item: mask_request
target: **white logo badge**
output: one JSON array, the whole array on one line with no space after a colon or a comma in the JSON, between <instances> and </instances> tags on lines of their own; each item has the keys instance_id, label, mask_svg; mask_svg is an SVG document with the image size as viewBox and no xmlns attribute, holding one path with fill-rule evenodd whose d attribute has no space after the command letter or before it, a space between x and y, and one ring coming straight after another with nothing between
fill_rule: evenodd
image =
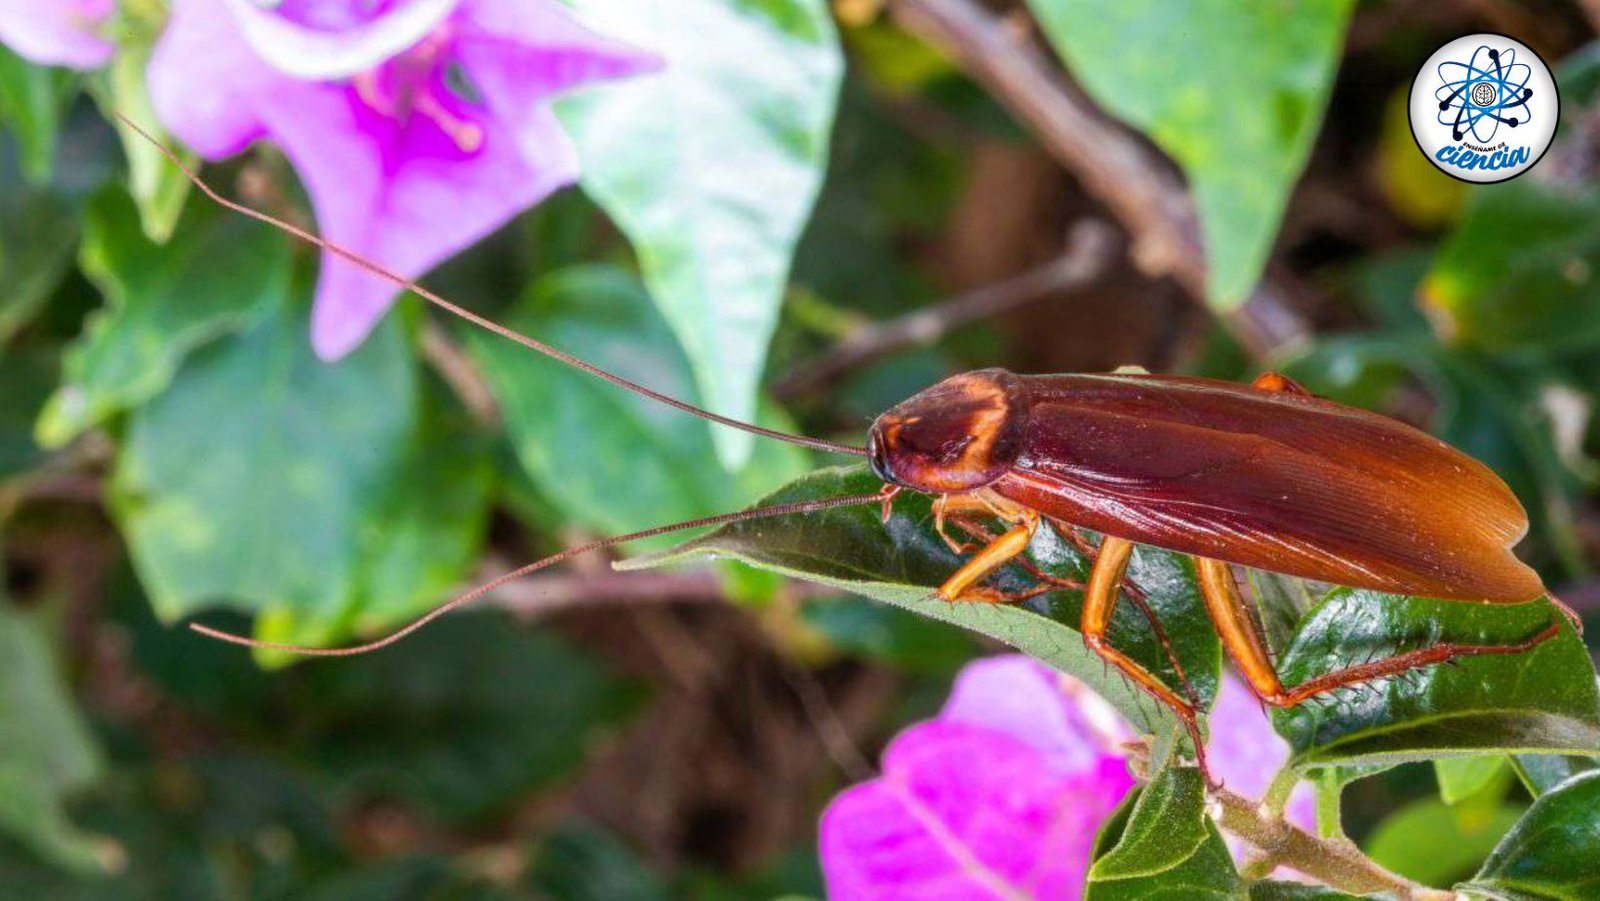
<instances>
[{"instance_id":1,"label":"white logo badge","mask_svg":"<svg viewBox=\"0 0 1600 901\"><path fill-rule=\"evenodd\" d=\"M1409 101L1409 121L1419 149L1442 171L1458 179L1479 184L1506 181L1528 170L1541 159L1554 137L1559 113L1559 98L1551 72L1542 59L1523 43L1499 34L1485 33L1462 36L1440 47L1421 68L1412 85Z\"/></svg>"}]
</instances>

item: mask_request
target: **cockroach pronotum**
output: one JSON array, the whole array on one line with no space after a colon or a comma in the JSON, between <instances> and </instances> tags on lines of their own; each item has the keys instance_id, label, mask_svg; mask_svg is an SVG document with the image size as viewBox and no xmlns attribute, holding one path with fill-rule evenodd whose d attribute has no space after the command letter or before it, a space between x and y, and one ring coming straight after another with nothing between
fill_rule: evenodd
<instances>
[{"instance_id":1,"label":"cockroach pronotum","mask_svg":"<svg viewBox=\"0 0 1600 901\"><path fill-rule=\"evenodd\" d=\"M238 644L319 656L355 655L383 648L506 582L589 551L679 530L863 504L889 504L901 489L933 495L937 530L954 549L971 550L944 531L951 522L986 541L936 590L943 602L1006 603L1056 588L1046 577L1032 591L1006 594L983 584L986 577L1024 553L1042 522L1071 534L1084 528L1101 534L1084 590L1081 632L1087 646L1178 716L1191 738L1202 770L1205 763L1197 706L1105 640L1133 545L1145 544L1193 556L1204 605L1233 664L1265 704L1288 708L1337 689L1465 657L1525 652L1559 634L1559 618L1523 641L1503 645L1437 644L1338 670L1292 687L1284 686L1230 568L1240 566L1382 592L1488 604L1527 603L1547 594L1538 575L1510 551L1528 529L1526 513L1504 482L1483 464L1420 430L1391 419L1313 396L1287 377L1269 372L1248 386L1206 379L1139 374L1025 376L993 368L952 376L883 413L871 425L869 447L858 448L761 428L670 398L479 316L332 242L220 195L137 124L118 116L163 151L212 200L350 261L456 316L639 395L728 427L826 452L863 456L884 484L883 492L750 509L594 540L538 561L456 597L382 639L347 648L317 648L278 644L191 624L201 634ZM998 520L1008 527L998 537L985 532L981 520ZM1551 598L1577 628L1577 615Z\"/></svg>"}]
</instances>

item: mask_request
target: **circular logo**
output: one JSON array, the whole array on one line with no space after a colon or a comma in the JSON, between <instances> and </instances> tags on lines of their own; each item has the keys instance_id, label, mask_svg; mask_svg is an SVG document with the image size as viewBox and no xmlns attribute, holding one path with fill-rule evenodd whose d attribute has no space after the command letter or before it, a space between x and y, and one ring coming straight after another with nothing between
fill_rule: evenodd
<instances>
[{"instance_id":1,"label":"circular logo","mask_svg":"<svg viewBox=\"0 0 1600 901\"><path fill-rule=\"evenodd\" d=\"M1523 43L1502 35L1486 33L1463 36L1440 47L1424 64L1412 84L1409 101L1409 117L1413 135L1420 149L1440 170L1460 180L1477 183L1501 182L1522 174L1540 160L1554 138L1559 112L1559 99L1553 77L1543 60Z\"/></svg>"}]
</instances>

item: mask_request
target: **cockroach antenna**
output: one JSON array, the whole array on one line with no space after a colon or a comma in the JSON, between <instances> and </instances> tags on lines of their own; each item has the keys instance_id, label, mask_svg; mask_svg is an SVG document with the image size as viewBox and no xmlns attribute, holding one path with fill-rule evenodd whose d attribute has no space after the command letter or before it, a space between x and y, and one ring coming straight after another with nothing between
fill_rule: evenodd
<instances>
[{"instance_id":1,"label":"cockroach antenna","mask_svg":"<svg viewBox=\"0 0 1600 901\"><path fill-rule=\"evenodd\" d=\"M808 513L843 507L881 503L881 493L867 494L801 501L710 516L599 539L572 547L504 574L453 598L385 636L364 644L337 648L304 646L260 640L196 623L189 623L190 630L214 639L251 648L284 652L305 656L332 657L361 655L378 650L398 642L442 616L474 601L503 585L585 553L633 541L684 530L753 520Z\"/></svg>"},{"instance_id":2,"label":"cockroach antenna","mask_svg":"<svg viewBox=\"0 0 1600 901\"><path fill-rule=\"evenodd\" d=\"M298 239L335 255L459 318L567 365L602 379L624 389L711 422L757 435L825 452L866 457L866 449L773 430L724 416L666 395L608 371L555 347L507 328L444 298L423 286L350 249L267 213L221 195L184 162L171 148L121 111L112 111L116 118L159 150L193 185L214 202L232 211L272 226Z\"/></svg>"}]
</instances>

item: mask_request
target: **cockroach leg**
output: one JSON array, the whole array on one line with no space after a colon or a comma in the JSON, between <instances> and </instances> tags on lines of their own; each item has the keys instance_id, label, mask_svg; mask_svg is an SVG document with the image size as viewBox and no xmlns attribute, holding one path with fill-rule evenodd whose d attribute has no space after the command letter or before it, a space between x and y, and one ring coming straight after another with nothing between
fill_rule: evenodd
<instances>
[{"instance_id":1,"label":"cockroach leg","mask_svg":"<svg viewBox=\"0 0 1600 901\"><path fill-rule=\"evenodd\" d=\"M1264 702L1282 708L1294 707L1310 699L1345 688L1359 688L1375 680L1399 676L1416 669L1441 664L1452 664L1464 657L1524 653L1559 634L1561 621L1554 619L1538 633L1521 642L1499 645L1442 643L1350 666L1309 680L1289 690L1284 687L1268 655L1263 640L1234 581L1229 565L1220 561L1196 557L1199 583L1209 614L1227 652L1241 674Z\"/></svg>"},{"instance_id":2,"label":"cockroach leg","mask_svg":"<svg viewBox=\"0 0 1600 901\"><path fill-rule=\"evenodd\" d=\"M881 519L886 526L892 516L893 502L902 490L902 486L886 482L880 490L879 495L881 502Z\"/></svg>"},{"instance_id":3,"label":"cockroach leg","mask_svg":"<svg viewBox=\"0 0 1600 901\"><path fill-rule=\"evenodd\" d=\"M1110 664L1115 666L1155 700L1172 710L1182 723L1191 738L1202 777L1209 783L1213 781L1206 763L1204 744L1198 725L1197 707L1179 696L1139 663L1108 644L1107 639L1112 614L1120 594L1120 586L1131 556L1133 544L1126 540L1106 536L1098 548L1085 593L1081 630L1086 646Z\"/></svg>"},{"instance_id":4,"label":"cockroach leg","mask_svg":"<svg viewBox=\"0 0 1600 901\"><path fill-rule=\"evenodd\" d=\"M1277 371L1268 371L1260 374L1252 383L1252 387L1266 391L1279 392L1311 397L1312 393L1295 381Z\"/></svg>"},{"instance_id":5,"label":"cockroach leg","mask_svg":"<svg viewBox=\"0 0 1600 901\"><path fill-rule=\"evenodd\" d=\"M1170 663L1186 697L1197 710L1200 706L1198 694L1189 680L1164 628L1142 589L1130 580L1124 577L1121 581L1120 591L1140 610ZM1097 559L1098 549L1087 540L1075 526L1057 519L1048 518L1053 527L1071 543L1084 556L1091 561ZM1082 587L1074 583L1070 583L1070 587Z\"/></svg>"},{"instance_id":6,"label":"cockroach leg","mask_svg":"<svg viewBox=\"0 0 1600 901\"><path fill-rule=\"evenodd\" d=\"M939 599L947 601L974 601L990 603L1004 602L1009 599L995 589L979 587L977 583L1025 551L1038 527L1039 519L1037 515L1025 515L1022 521L983 548L967 561L940 586L937 593Z\"/></svg>"}]
</instances>

